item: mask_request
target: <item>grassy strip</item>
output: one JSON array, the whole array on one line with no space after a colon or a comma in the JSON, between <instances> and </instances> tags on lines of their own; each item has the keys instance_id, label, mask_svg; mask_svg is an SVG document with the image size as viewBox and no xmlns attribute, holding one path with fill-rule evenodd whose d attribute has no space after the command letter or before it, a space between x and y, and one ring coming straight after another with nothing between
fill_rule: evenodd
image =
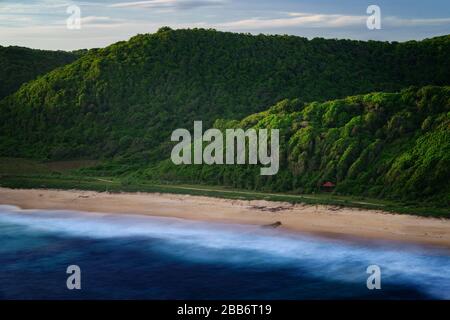
<instances>
[{"instance_id":1,"label":"grassy strip","mask_svg":"<svg viewBox=\"0 0 450 320\"><path fill-rule=\"evenodd\" d=\"M442 218L450 218L450 211L446 208L438 208L429 206L413 204L404 204L388 201L327 194L300 195L294 194L274 193L254 192L254 191L230 189L198 185L180 185L158 184L146 182L130 182L122 181L116 178L104 178L69 176L48 176L36 175L34 176L2 176L0 179L0 186L12 188L21 188L70 189L89 190L103 192L139 192L162 193L183 194L216 197L229 199L252 200L283 201L283 202L342 206L388 211L395 213L400 213Z\"/></svg>"}]
</instances>

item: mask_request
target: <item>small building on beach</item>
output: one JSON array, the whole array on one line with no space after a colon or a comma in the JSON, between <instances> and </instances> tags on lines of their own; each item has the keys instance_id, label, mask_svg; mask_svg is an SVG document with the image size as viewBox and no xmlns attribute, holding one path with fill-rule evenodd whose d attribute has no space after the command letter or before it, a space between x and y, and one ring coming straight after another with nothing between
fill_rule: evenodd
<instances>
[{"instance_id":1,"label":"small building on beach","mask_svg":"<svg viewBox=\"0 0 450 320\"><path fill-rule=\"evenodd\" d=\"M321 190L326 192L330 192L334 191L334 190L336 186L333 182L327 181L328 182L324 182L321 186Z\"/></svg>"}]
</instances>

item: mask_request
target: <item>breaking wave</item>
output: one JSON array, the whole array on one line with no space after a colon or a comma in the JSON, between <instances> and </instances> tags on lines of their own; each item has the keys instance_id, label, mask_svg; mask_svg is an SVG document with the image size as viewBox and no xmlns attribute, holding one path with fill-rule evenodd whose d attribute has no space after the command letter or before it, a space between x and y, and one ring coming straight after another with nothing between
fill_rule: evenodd
<instances>
[{"instance_id":1,"label":"breaking wave","mask_svg":"<svg viewBox=\"0 0 450 320\"><path fill-rule=\"evenodd\" d=\"M70 211L24 210L11 206L0 206L0 224L19 226L30 232L56 234L68 237L78 237L98 239L123 239L134 238L142 240L141 250L157 250L162 253L183 260L206 264L211 263L225 264L234 267L244 266L255 270L280 269L287 268L292 272L319 279L329 279L349 283L365 284L368 276L366 270L369 265L379 265L382 272L382 286L399 284L413 287L431 298L442 299L450 299L450 255L446 251L409 245L402 245L385 242L354 242L324 239L317 237L294 234L278 230L263 229L257 226L212 223L169 218L152 217L126 214L87 213Z\"/></svg>"}]
</instances>

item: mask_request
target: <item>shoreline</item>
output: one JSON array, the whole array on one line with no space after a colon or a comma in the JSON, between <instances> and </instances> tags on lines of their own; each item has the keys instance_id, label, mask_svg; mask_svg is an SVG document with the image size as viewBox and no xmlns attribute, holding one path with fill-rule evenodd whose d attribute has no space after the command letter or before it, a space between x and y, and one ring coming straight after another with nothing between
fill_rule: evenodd
<instances>
[{"instance_id":1,"label":"shoreline","mask_svg":"<svg viewBox=\"0 0 450 320\"><path fill-rule=\"evenodd\" d=\"M234 200L201 196L154 193L115 193L75 190L35 189L18 189L0 188L0 205L13 205L25 209L72 210L90 212L125 214L136 214L204 221L267 226L281 221L280 228L291 232L310 234L328 238L366 241L377 240L431 246L450 249L450 219L428 218L404 214L395 214L383 211L325 205L295 204L261 200Z\"/></svg>"}]
</instances>

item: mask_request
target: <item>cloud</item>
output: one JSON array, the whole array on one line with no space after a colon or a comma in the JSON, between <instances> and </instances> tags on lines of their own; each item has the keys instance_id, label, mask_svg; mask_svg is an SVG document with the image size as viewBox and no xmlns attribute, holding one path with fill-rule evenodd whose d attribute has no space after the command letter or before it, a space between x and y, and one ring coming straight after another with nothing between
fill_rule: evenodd
<instances>
[{"instance_id":1,"label":"cloud","mask_svg":"<svg viewBox=\"0 0 450 320\"><path fill-rule=\"evenodd\" d=\"M411 19L396 17L391 16L393 17L387 17L383 20L387 25L395 27L406 27L429 26L435 26L446 25L450 24L450 18L437 18L417 19L413 18Z\"/></svg>"},{"instance_id":2,"label":"cloud","mask_svg":"<svg viewBox=\"0 0 450 320\"><path fill-rule=\"evenodd\" d=\"M269 29L276 28L299 27L322 28L339 28L357 26L365 26L367 21L368 15L353 15L331 14L303 13L304 12L288 12L284 17L278 18L266 18L258 17L216 24L217 27L236 29ZM429 26L433 26L450 24L450 18L434 18L422 19L390 17L382 17L382 24L391 27L406 27Z\"/></svg>"},{"instance_id":3,"label":"cloud","mask_svg":"<svg viewBox=\"0 0 450 320\"><path fill-rule=\"evenodd\" d=\"M286 14L286 16L281 18L261 18L259 17L222 23L217 26L229 28L252 29L278 28L291 27L297 27L301 26L308 27L338 27L353 26L365 23L367 16L354 16L350 15L328 14L300 13L302 12L291 12Z\"/></svg>"},{"instance_id":4,"label":"cloud","mask_svg":"<svg viewBox=\"0 0 450 320\"><path fill-rule=\"evenodd\" d=\"M109 6L111 7L118 8L153 8L176 9L192 9L196 8L214 6L221 5L225 2L222 0L147 0L149 1L125 2L115 3Z\"/></svg>"},{"instance_id":5,"label":"cloud","mask_svg":"<svg viewBox=\"0 0 450 320\"><path fill-rule=\"evenodd\" d=\"M112 25L116 25L125 23L125 20L121 19L115 19L110 17L102 16L88 16L86 17L82 17L81 20L81 24L85 26L87 25L92 26Z\"/></svg>"},{"instance_id":6,"label":"cloud","mask_svg":"<svg viewBox=\"0 0 450 320\"><path fill-rule=\"evenodd\" d=\"M62 7L66 7L72 3L65 0L38 0L31 3L25 3L6 1L0 6L0 14L32 14L47 11L45 10Z\"/></svg>"},{"instance_id":7,"label":"cloud","mask_svg":"<svg viewBox=\"0 0 450 320\"><path fill-rule=\"evenodd\" d=\"M158 22L138 21L127 21L123 20L122 23L116 19L110 19L106 17L94 16L81 22L81 29L77 30L67 30L65 21L60 21L56 24L48 25L24 26L12 28L0 25L0 46L16 45L42 49L67 50L73 50L83 48L95 48L104 47L118 41L126 40L137 34L152 33L157 31L163 24ZM170 26L175 29L181 28L206 27L208 26L202 22L196 23L171 23ZM104 23L97 24L99 21ZM108 23L112 20L114 22Z\"/></svg>"}]
</instances>

